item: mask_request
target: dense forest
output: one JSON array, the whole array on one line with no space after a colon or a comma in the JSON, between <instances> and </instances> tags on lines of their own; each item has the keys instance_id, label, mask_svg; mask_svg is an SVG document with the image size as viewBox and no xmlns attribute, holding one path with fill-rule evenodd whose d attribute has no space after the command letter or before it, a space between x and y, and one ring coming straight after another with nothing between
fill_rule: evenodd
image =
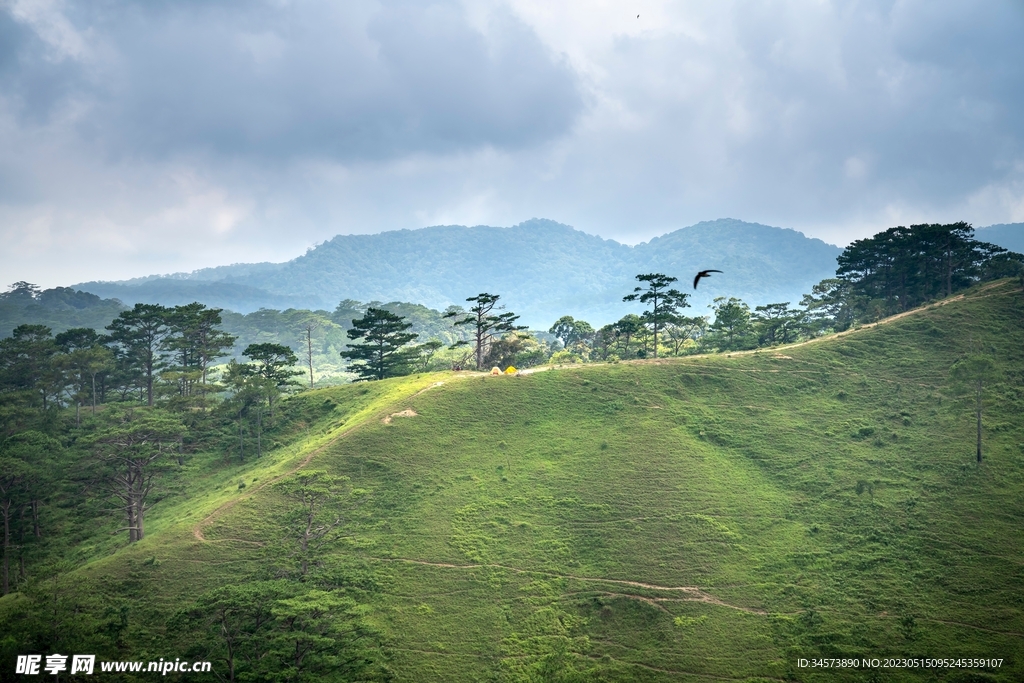
<instances>
[{"instance_id":1,"label":"dense forest","mask_svg":"<svg viewBox=\"0 0 1024 683\"><path fill-rule=\"evenodd\" d=\"M263 309L247 314L220 309L221 322L220 329L236 339L223 360L242 360L242 350L252 343L275 343L310 351L308 328L313 325L312 350L317 383L345 381L351 378L339 356L346 344L345 331L351 327L352 320L362 315L368 307L377 307L392 311L408 320L413 325L412 330L424 339L437 339L448 345L462 337L443 317L443 313L418 304L402 302L361 302L348 299L339 302L334 311L295 309ZM56 334L75 328L89 328L101 335L105 334L105 327L127 307L117 299L102 299L93 294L64 287L42 290L30 283L20 282L12 285L9 291L0 293L0 338L12 336L14 329L23 324L43 325Z\"/></svg>"}]
</instances>

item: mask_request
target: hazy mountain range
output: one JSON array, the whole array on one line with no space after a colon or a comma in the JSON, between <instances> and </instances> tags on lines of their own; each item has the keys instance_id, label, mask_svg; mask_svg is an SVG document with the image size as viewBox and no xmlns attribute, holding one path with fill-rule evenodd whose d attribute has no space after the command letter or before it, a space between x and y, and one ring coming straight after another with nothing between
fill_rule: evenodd
<instances>
[{"instance_id":1,"label":"hazy mountain range","mask_svg":"<svg viewBox=\"0 0 1024 683\"><path fill-rule=\"evenodd\" d=\"M566 313L601 325L642 307L622 302L622 296L632 290L637 273L662 272L679 278L679 288L691 293L692 313L704 313L714 296L736 296L752 306L785 300L796 304L818 281L833 275L841 248L792 230L728 219L698 223L632 247L604 239L549 220L534 219L512 227L439 226L366 235L340 235L285 263L239 264L117 282L86 282L73 287L107 298L116 298L126 303L145 302L175 305L196 301L244 313L262 308L307 308L333 310L341 299L368 301L409 301L440 309L481 292L497 293L531 327L544 327ZM1020 225L997 226L979 231L979 238L996 242L1021 236ZM692 276L699 270L711 268L725 271L701 282L698 292L692 291Z\"/></svg>"},{"instance_id":2,"label":"hazy mountain range","mask_svg":"<svg viewBox=\"0 0 1024 683\"><path fill-rule=\"evenodd\" d=\"M1024 223L1016 223L1012 224L998 224L975 230L976 239L992 243L1018 253L1024 254Z\"/></svg>"}]
</instances>

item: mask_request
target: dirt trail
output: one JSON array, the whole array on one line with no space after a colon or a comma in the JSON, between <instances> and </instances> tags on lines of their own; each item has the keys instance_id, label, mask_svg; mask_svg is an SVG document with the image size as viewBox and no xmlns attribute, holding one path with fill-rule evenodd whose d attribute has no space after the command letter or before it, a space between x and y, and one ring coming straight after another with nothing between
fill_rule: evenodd
<instances>
[{"instance_id":1,"label":"dirt trail","mask_svg":"<svg viewBox=\"0 0 1024 683\"><path fill-rule=\"evenodd\" d=\"M948 625L964 627L1000 635L1018 637L1024 637L1024 633L1009 631L1001 631L987 628L962 622L928 618L924 617L922 620L940 623Z\"/></svg>"},{"instance_id":2,"label":"dirt trail","mask_svg":"<svg viewBox=\"0 0 1024 683\"><path fill-rule=\"evenodd\" d=\"M595 654L586 655L592 659L601 659L605 657L625 665L639 667L647 670L702 679L708 679L728 681L766 680L777 681L780 683L788 683L785 679L762 676L755 676L751 678L747 676L739 677L732 677L712 674L704 672L697 672L677 670L663 668L641 662L612 657L606 654Z\"/></svg>"},{"instance_id":3,"label":"dirt trail","mask_svg":"<svg viewBox=\"0 0 1024 683\"><path fill-rule=\"evenodd\" d=\"M291 469L261 484L243 496L229 501L217 508L193 527L193 537L199 542L208 542L202 532L202 528L214 520L217 516L230 509L240 501L248 499L269 485L273 484L307 466L312 459L326 448L334 444L337 440L346 436L365 424L372 422L372 417L363 421L345 428L329 440L309 453L301 462ZM437 381L400 400L407 401L427 391L444 385L446 381ZM411 408L403 411L387 415L382 419L389 424L394 416L409 417L418 415ZM462 376L454 376L450 380L466 379ZM221 539L225 540L242 540L240 539Z\"/></svg>"},{"instance_id":4,"label":"dirt trail","mask_svg":"<svg viewBox=\"0 0 1024 683\"><path fill-rule=\"evenodd\" d=\"M636 587L656 591L685 593L688 601L697 601L759 615L767 615L766 611L727 603L695 586L663 586L638 581L593 577L585 577L569 574L564 574L542 570L525 569L493 563L461 565L457 564L433 562L406 558L373 558L385 562L396 562L441 568L462 569L496 568L519 574L532 574L579 581ZM651 598L644 596L629 596L624 594L625 597L632 597L646 601L671 601L668 599Z\"/></svg>"},{"instance_id":5,"label":"dirt trail","mask_svg":"<svg viewBox=\"0 0 1024 683\"><path fill-rule=\"evenodd\" d=\"M780 355L783 351L840 337L844 337L864 330L891 323L906 317L919 314L966 298L965 294L962 293L925 306L909 310L874 322L833 334L790 344L770 348L775 355L770 357L781 360L793 360L790 356ZM689 356L620 361L620 364L638 365L674 363L679 361L722 356L740 356L766 352L766 348L741 351L733 351L725 353L701 354ZM527 374L555 369L582 369L606 366L610 363L600 362L601 363L566 364L533 368L523 370L518 374ZM997 281L979 288L971 299L983 298L993 294L981 295L981 293L1000 286L1002 284Z\"/></svg>"},{"instance_id":6,"label":"dirt trail","mask_svg":"<svg viewBox=\"0 0 1024 683\"><path fill-rule=\"evenodd\" d=\"M232 508L235 504L252 496L267 486L293 474L304 467L318 454L337 440L344 437L369 420L342 431L329 441L312 451L294 468L263 483L246 495L232 500L219 507L194 526L193 535L197 541L206 542L201 529L223 512ZM938 302L902 313L843 332L775 348L776 352L849 335L862 330L882 325L944 305L965 299L965 294L959 294ZM556 369L580 369L606 366L608 363L589 363L585 365L570 364L566 365L545 366L521 370L518 374L524 375ZM683 360L678 358L662 359L653 359L623 361L628 364L661 364ZM468 372L453 376L449 380L456 380L488 376L485 372ZM425 392L444 385L444 381L438 381L420 390L402 400L408 400ZM685 357L686 360L722 355L720 354L703 354ZM1000 282L994 282L979 289L978 294L998 286ZM760 348L756 350L733 352L727 355L747 355L759 352ZM411 410L384 416L389 421L392 416L410 416ZM625 584L640 587L649 587L639 583L624 582ZM434 566L449 566L453 568L463 568L462 566L438 564ZM758 613L762 613L755 610L737 608ZM512 568L505 568L514 571L522 571ZM583 580L602 580L600 579L579 579ZM673 588L665 590L683 590Z\"/></svg>"},{"instance_id":7,"label":"dirt trail","mask_svg":"<svg viewBox=\"0 0 1024 683\"><path fill-rule=\"evenodd\" d=\"M202 532L202 527L206 526L222 513L234 507L238 502L248 499L266 487L275 483L304 467L319 453L328 446L332 445L336 440L345 436L354 430L356 426L343 432L324 444L310 452L300 463L290 470L260 484L250 492L227 502L217 508L193 527L193 537L199 542L208 542ZM217 539L239 541L243 539ZM259 544L253 541L244 541L250 543Z\"/></svg>"},{"instance_id":8,"label":"dirt trail","mask_svg":"<svg viewBox=\"0 0 1024 683\"><path fill-rule=\"evenodd\" d=\"M309 452L303 460L291 469L271 479L261 483L250 492L227 502L217 508L193 527L193 537L199 542L208 542L202 532L202 528L210 523L219 515L235 506L238 502L248 499L265 488L293 474L308 465L313 458L338 440L345 437L371 420L366 421L350 426L317 448ZM226 540L242 540L240 539L222 539Z\"/></svg>"},{"instance_id":9,"label":"dirt trail","mask_svg":"<svg viewBox=\"0 0 1024 683\"><path fill-rule=\"evenodd\" d=\"M443 381L437 381L415 393L412 397L418 396L428 391L433 389L444 385L446 383ZM458 379L457 377L454 379Z\"/></svg>"}]
</instances>

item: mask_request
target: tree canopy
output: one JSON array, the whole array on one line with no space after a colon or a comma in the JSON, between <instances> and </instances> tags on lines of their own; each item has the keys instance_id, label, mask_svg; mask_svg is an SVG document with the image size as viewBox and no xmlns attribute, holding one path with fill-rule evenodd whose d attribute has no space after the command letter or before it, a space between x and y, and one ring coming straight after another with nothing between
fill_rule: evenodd
<instances>
[{"instance_id":1,"label":"tree canopy","mask_svg":"<svg viewBox=\"0 0 1024 683\"><path fill-rule=\"evenodd\" d=\"M342 357L352 361L351 369L358 375L358 380L379 380L389 377L404 374L419 355L419 349L407 345L419 336L408 331L412 324L405 322L404 318L382 309L369 308L362 318L352 320L352 328L347 331L347 336L353 340L363 339L363 343L349 344L347 350L341 352Z\"/></svg>"},{"instance_id":2,"label":"tree canopy","mask_svg":"<svg viewBox=\"0 0 1024 683\"><path fill-rule=\"evenodd\" d=\"M507 332L512 332L526 330L527 326L518 326L514 323L520 318L510 311L495 313L505 308L497 305L501 296L488 293L481 293L465 300L473 305L461 319L454 321L454 325L459 326L468 325L472 331L477 370L482 369L489 345L495 337ZM456 317L462 314L455 310L446 313L444 317Z\"/></svg>"},{"instance_id":3,"label":"tree canopy","mask_svg":"<svg viewBox=\"0 0 1024 683\"><path fill-rule=\"evenodd\" d=\"M658 332L660 328L673 321L678 314L678 309L688 306L687 300L688 295L670 287L678 279L659 273L637 274L636 279L646 285L646 289L640 286L636 287L632 293L623 297L623 301L638 301L649 306L648 310L643 313L643 320L645 324L650 325L653 335L653 356L657 358L658 344Z\"/></svg>"},{"instance_id":4,"label":"tree canopy","mask_svg":"<svg viewBox=\"0 0 1024 683\"><path fill-rule=\"evenodd\" d=\"M571 350L577 347L584 345L591 340L595 332L593 328L588 322L581 320L576 320L572 316L563 316L553 324L548 333L555 335L558 339L562 341L563 347L567 350Z\"/></svg>"},{"instance_id":5,"label":"tree canopy","mask_svg":"<svg viewBox=\"0 0 1024 683\"><path fill-rule=\"evenodd\" d=\"M871 237L851 243L838 258L837 277L850 284L852 294L860 299L856 303L862 311L875 307L881 315L891 315L920 305L932 299L950 295L978 280L987 261L1006 250L1000 247L973 239L974 229L966 222L949 224L922 224L889 228Z\"/></svg>"},{"instance_id":6,"label":"tree canopy","mask_svg":"<svg viewBox=\"0 0 1024 683\"><path fill-rule=\"evenodd\" d=\"M162 342L169 332L169 309L159 305L138 303L131 310L122 312L106 329L110 331L110 338L132 374L141 376L144 380L148 405L154 405L154 377L160 362L160 350Z\"/></svg>"}]
</instances>

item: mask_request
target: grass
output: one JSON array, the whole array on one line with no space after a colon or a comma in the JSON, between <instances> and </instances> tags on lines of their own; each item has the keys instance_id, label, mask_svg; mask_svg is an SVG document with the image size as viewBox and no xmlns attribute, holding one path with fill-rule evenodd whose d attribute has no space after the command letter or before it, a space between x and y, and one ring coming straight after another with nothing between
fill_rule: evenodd
<instances>
[{"instance_id":1,"label":"grass","mask_svg":"<svg viewBox=\"0 0 1024 683\"><path fill-rule=\"evenodd\" d=\"M1024 680L1024 390L1024 296L1005 281L895 321L814 343L744 354L569 368L514 377L428 375L313 391L286 402L292 432L263 461L200 480L192 491L153 508L149 537L132 548L103 546L74 576L110 599L133 599L133 651L157 651L169 638L165 619L204 590L266 572L291 572L294 543L287 531L288 504L268 483L306 465L348 478L350 490L334 510L344 518L341 535L320 553L321 572L337 572L339 584L373 584L361 594L367 618L383 631L387 661L397 681L558 680L700 681L707 680ZM973 414L947 393L947 371L960 354L980 348L995 357L1006 378L992 392L986 417L986 462L973 464ZM1005 660L1001 669L820 671L797 667L799 657L991 657Z\"/></svg>"}]
</instances>

